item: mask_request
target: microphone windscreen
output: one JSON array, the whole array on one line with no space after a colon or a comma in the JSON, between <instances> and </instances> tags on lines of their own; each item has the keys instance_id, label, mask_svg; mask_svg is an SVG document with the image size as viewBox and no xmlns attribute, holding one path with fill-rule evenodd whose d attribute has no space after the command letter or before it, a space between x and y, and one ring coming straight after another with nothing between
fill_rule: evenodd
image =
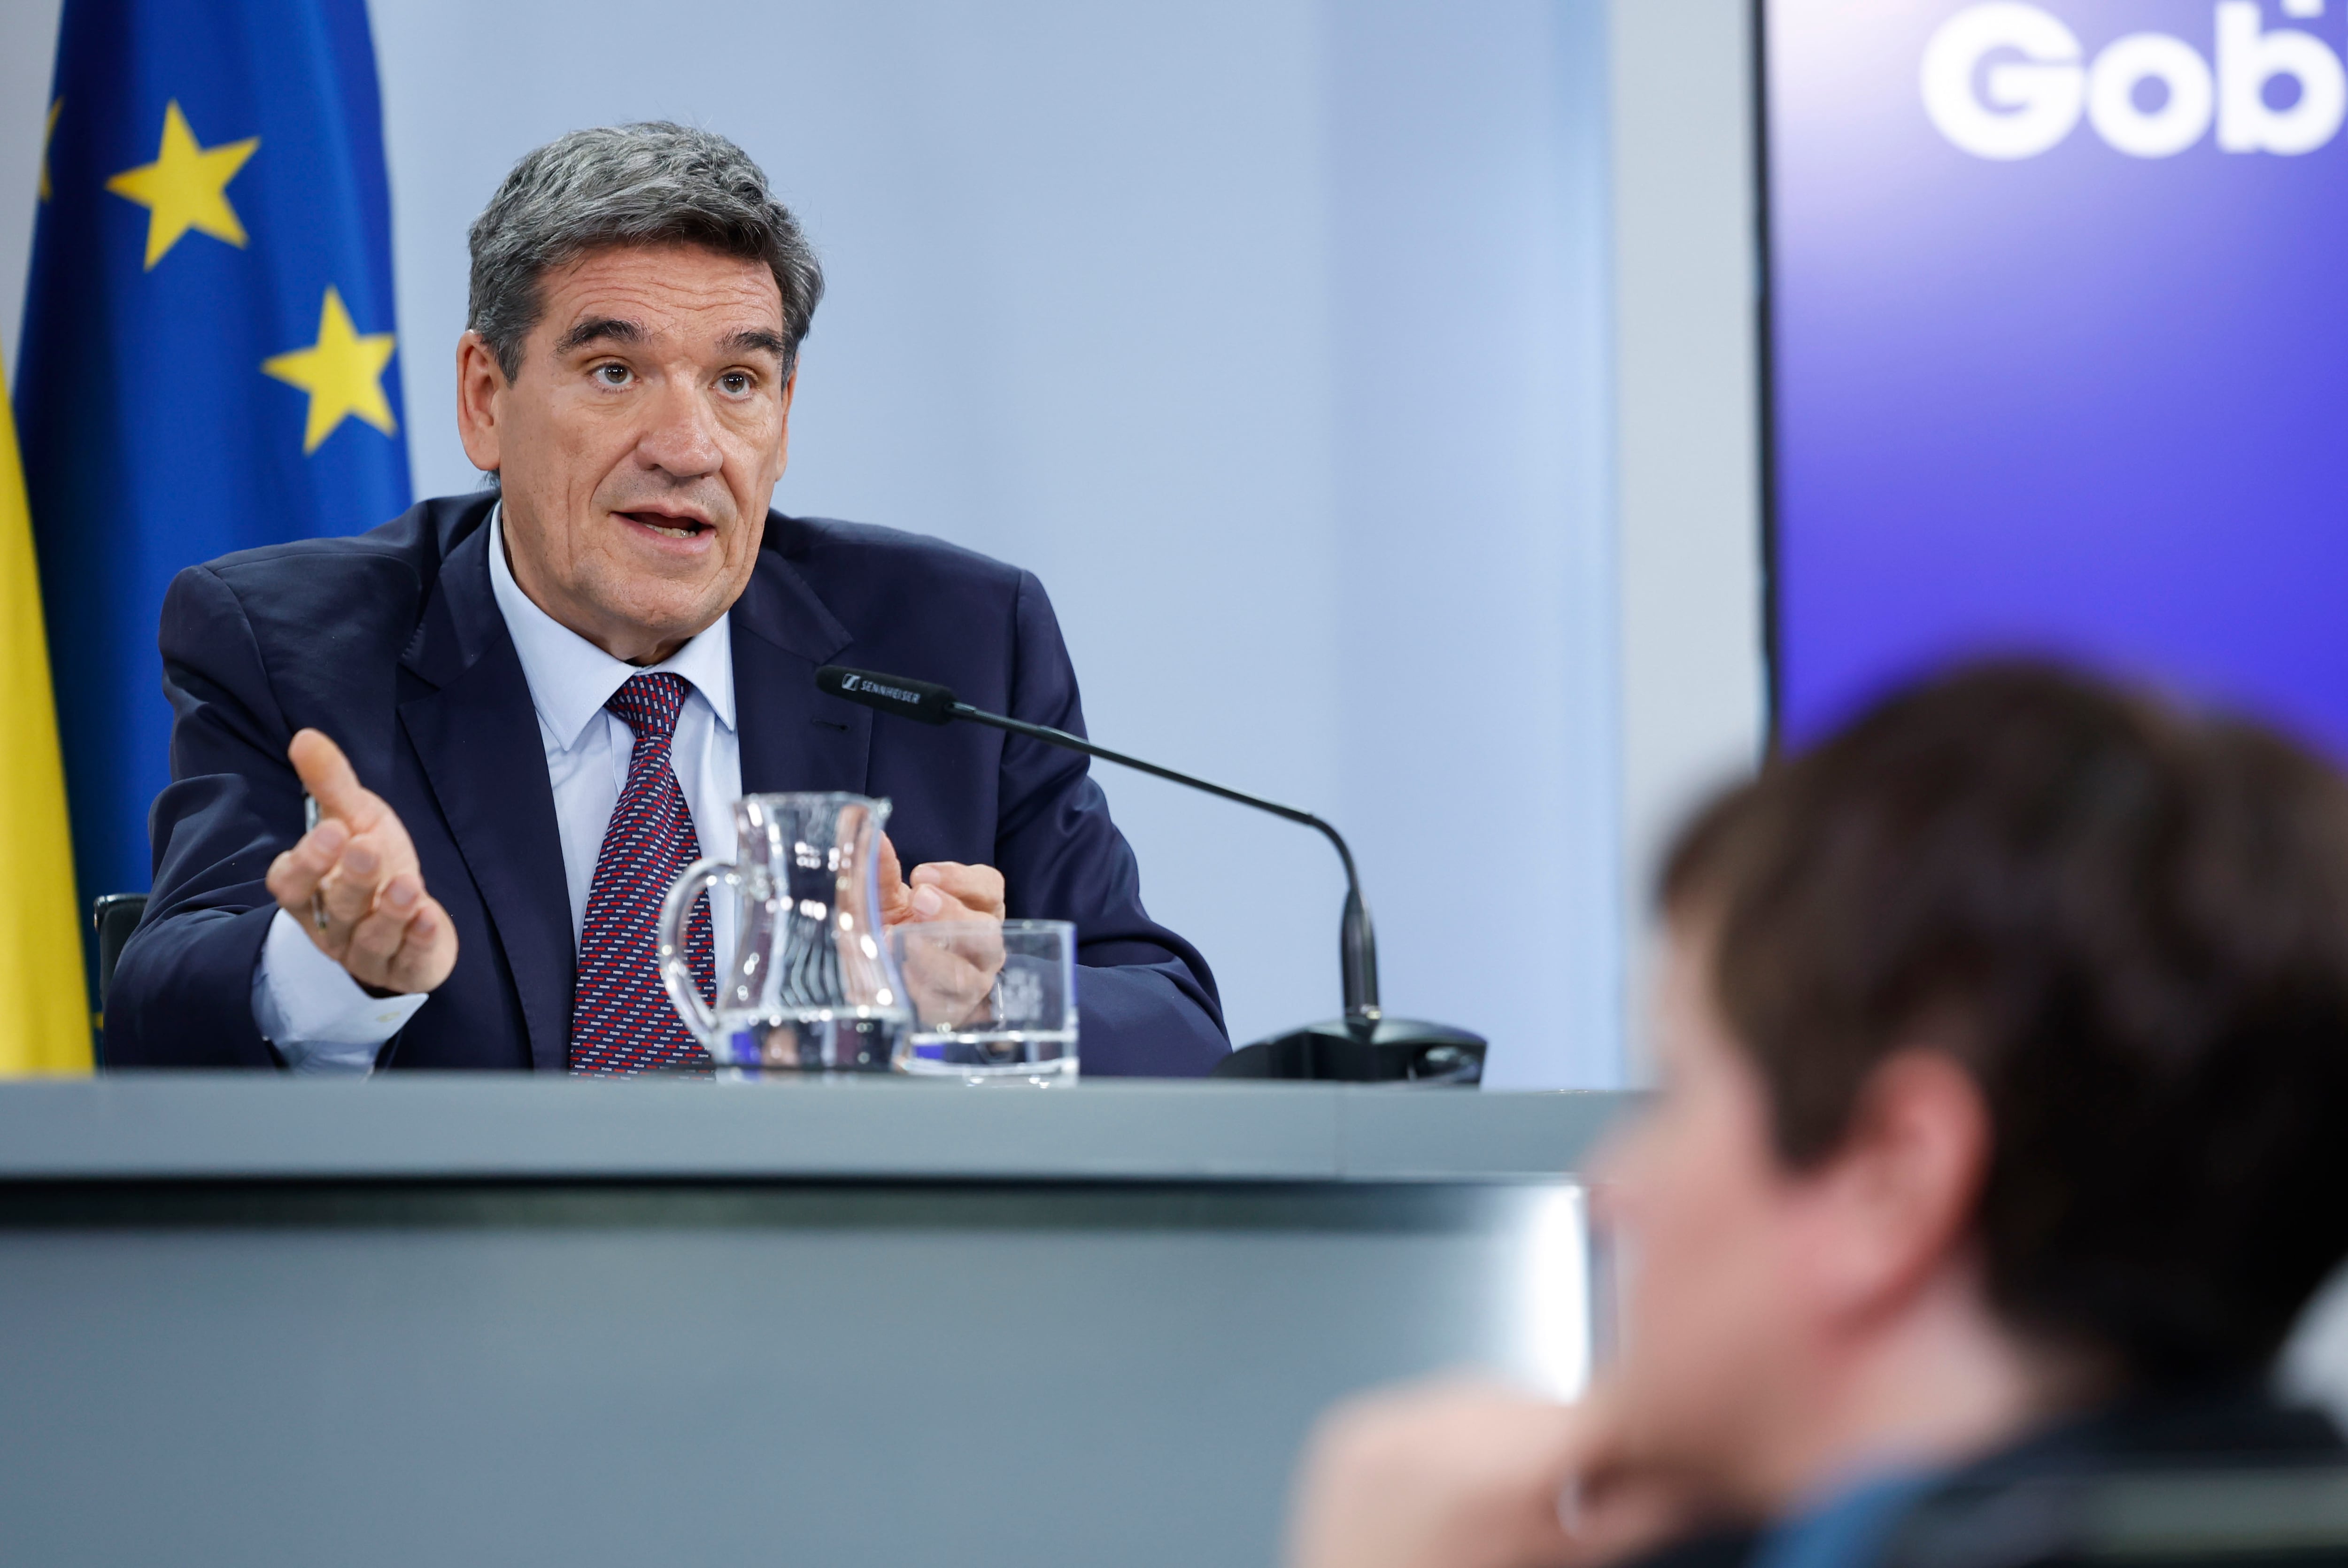
<instances>
[{"instance_id":1,"label":"microphone windscreen","mask_svg":"<svg viewBox=\"0 0 2348 1568\"><path fill-rule=\"evenodd\" d=\"M835 665L824 665L816 672L816 683L822 691L872 708L932 725L943 726L953 719L957 698L952 689L939 684Z\"/></svg>"}]
</instances>

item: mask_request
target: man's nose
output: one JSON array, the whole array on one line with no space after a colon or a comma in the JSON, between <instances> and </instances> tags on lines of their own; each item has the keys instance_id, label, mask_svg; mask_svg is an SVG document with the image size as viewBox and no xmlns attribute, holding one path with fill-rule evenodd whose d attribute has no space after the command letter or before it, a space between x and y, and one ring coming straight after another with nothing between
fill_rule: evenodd
<instances>
[{"instance_id":1,"label":"man's nose","mask_svg":"<svg viewBox=\"0 0 2348 1568\"><path fill-rule=\"evenodd\" d=\"M649 410L649 423L640 435L637 453L645 465L678 479L697 478L716 471L722 465L722 452L717 441L714 415L693 381L673 377L664 383Z\"/></svg>"}]
</instances>

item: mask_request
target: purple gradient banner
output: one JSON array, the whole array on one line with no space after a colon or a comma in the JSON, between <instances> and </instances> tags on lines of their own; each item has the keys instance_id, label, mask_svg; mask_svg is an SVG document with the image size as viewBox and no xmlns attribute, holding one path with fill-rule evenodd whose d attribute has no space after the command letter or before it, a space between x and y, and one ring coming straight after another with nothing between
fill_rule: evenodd
<instances>
[{"instance_id":1,"label":"purple gradient banner","mask_svg":"<svg viewBox=\"0 0 2348 1568\"><path fill-rule=\"evenodd\" d=\"M1766 0L1777 679L1782 733L1798 743L1892 681L1965 654L2052 651L2255 708L2348 757L2348 0L2052 0L2032 5L1952 0Z\"/></svg>"}]
</instances>

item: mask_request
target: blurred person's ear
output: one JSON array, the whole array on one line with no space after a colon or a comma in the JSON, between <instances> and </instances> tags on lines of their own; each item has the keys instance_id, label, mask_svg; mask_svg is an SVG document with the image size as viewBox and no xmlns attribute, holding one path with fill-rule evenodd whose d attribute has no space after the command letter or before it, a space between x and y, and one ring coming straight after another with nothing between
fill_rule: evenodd
<instances>
[{"instance_id":1,"label":"blurred person's ear","mask_svg":"<svg viewBox=\"0 0 2348 1568\"><path fill-rule=\"evenodd\" d=\"M1819 1325L1834 1333L1865 1332L1905 1307L1964 1251L1992 1151L1993 1132L1987 1101L1973 1077L1952 1056L1935 1049L1907 1049L1888 1057L1869 1076L1854 1107L1845 1139L1805 1180L1801 1279Z\"/></svg>"}]
</instances>

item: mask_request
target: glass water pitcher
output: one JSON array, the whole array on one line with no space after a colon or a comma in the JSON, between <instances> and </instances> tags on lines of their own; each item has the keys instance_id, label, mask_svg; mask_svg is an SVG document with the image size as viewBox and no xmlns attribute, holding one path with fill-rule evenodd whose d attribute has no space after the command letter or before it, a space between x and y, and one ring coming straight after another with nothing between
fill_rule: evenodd
<instances>
[{"instance_id":1,"label":"glass water pitcher","mask_svg":"<svg viewBox=\"0 0 2348 1568\"><path fill-rule=\"evenodd\" d=\"M877 867L890 802L843 792L749 795L735 805L738 851L732 864L704 859L688 867L666 896L661 914L658 954L661 975L674 1006L718 1066L804 1072L887 1072L911 1020L904 988L881 929ZM703 1002L684 954L684 924L695 898L733 888L737 912L734 954L718 955L716 1006Z\"/></svg>"}]
</instances>

